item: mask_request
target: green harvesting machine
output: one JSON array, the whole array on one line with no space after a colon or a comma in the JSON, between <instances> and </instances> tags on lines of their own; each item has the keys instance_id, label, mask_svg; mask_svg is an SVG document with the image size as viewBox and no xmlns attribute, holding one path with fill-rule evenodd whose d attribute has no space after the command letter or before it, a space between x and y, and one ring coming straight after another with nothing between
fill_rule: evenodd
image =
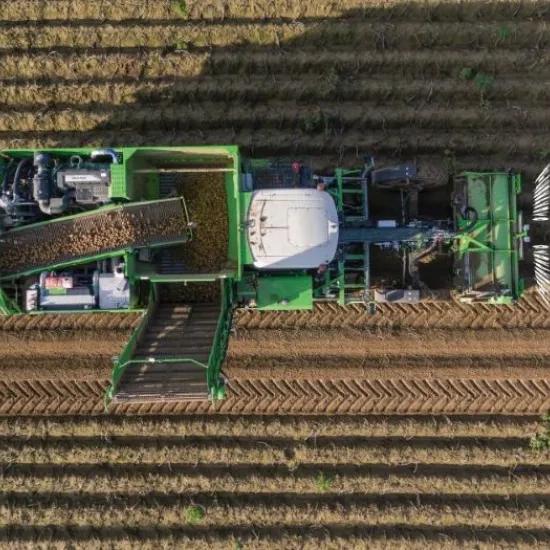
<instances>
[{"instance_id":1,"label":"green harvesting machine","mask_svg":"<svg viewBox=\"0 0 550 550\"><path fill-rule=\"evenodd\" d=\"M518 299L524 286L518 272L527 230L516 204L521 188L521 175L507 172L465 172L450 180L424 177L412 163L378 169L370 157L359 169L338 169L319 174L301 162L242 158L236 146L100 148L2 150L0 158L0 312L5 315L71 312L143 312L140 321L114 364L107 400L140 402L222 398L225 386L221 371L235 307L263 310L306 310L323 301L366 304L374 312L378 303L415 303L425 300L455 299L472 303L508 304Z\"/></svg>"}]
</instances>

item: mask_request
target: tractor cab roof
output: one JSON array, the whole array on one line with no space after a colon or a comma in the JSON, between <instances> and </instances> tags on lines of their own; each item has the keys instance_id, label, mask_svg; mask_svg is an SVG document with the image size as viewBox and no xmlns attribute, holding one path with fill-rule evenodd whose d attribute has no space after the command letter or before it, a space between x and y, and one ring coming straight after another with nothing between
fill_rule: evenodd
<instances>
[{"instance_id":1,"label":"tractor cab roof","mask_svg":"<svg viewBox=\"0 0 550 550\"><path fill-rule=\"evenodd\" d=\"M306 269L318 267L333 260L338 245L339 223L335 204L329 193L312 189L264 189L253 193L248 213L248 240L256 269Z\"/></svg>"}]
</instances>

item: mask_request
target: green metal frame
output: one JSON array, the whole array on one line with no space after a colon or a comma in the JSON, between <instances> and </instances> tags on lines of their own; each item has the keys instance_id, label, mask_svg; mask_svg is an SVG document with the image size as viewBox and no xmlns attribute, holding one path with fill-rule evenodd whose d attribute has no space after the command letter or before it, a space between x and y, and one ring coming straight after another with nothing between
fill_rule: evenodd
<instances>
[{"instance_id":1,"label":"green metal frame","mask_svg":"<svg viewBox=\"0 0 550 550\"><path fill-rule=\"evenodd\" d=\"M314 287L314 298L318 300L327 300L326 296L335 296L339 305L363 302L365 293L369 290L369 275L365 274L363 283L347 283L347 275L352 275L365 270L359 270L353 265L357 261L364 262L368 251L363 250L359 253L347 254L341 259L331 265L324 275L322 282ZM364 185L362 175L366 167L359 169L350 169L336 168L334 172L334 184L327 187L327 192L333 197L341 220L349 224L365 221L367 218L364 213L359 214L346 203L345 196L361 196L360 204L364 204L368 199L365 195L368 191ZM363 296L359 297L356 291L362 291Z\"/></svg>"},{"instance_id":2,"label":"green metal frame","mask_svg":"<svg viewBox=\"0 0 550 550\"><path fill-rule=\"evenodd\" d=\"M2 288L0 288L0 315L13 315L22 313L21 308L12 300L8 296Z\"/></svg>"},{"instance_id":3,"label":"green metal frame","mask_svg":"<svg viewBox=\"0 0 550 550\"><path fill-rule=\"evenodd\" d=\"M478 261L479 265L474 273L470 273L472 279L491 278L494 284L502 284L511 293L502 293L489 298L487 303L502 304L510 304L522 294L524 286L519 274L519 240L523 237L522 228L518 227L517 195L521 192L521 175L512 173L466 172L459 176L464 182L469 205L475 209L480 216L472 226L470 221L457 217L456 224L459 232L454 248L458 262L464 262L467 254Z\"/></svg>"},{"instance_id":4,"label":"green metal frame","mask_svg":"<svg viewBox=\"0 0 550 550\"><path fill-rule=\"evenodd\" d=\"M118 356L113 358L113 369L111 375L111 383L105 394L105 407L107 408L114 396L119 382L126 368L131 362L137 343L147 326L149 321L157 306L157 294L155 285L151 285L149 296L149 304L137 327L133 331L129 339L121 352Z\"/></svg>"},{"instance_id":5,"label":"green metal frame","mask_svg":"<svg viewBox=\"0 0 550 550\"><path fill-rule=\"evenodd\" d=\"M155 359L155 363L176 363L189 362L204 368L208 386L210 398L214 400L221 399L225 396L225 389L221 377L221 368L225 355L231 327L233 307L233 284L231 279L220 280L221 288L221 306L213 341L207 364L183 356L163 359ZM156 284L152 284L149 300L149 307L119 356L114 358L114 365L111 377L111 383L105 395L105 403L106 409L116 394L118 385L126 369L133 364L144 364L144 359L132 359L139 339L145 330L157 306L158 296Z\"/></svg>"},{"instance_id":6,"label":"green metal frame","mask_svg":"<svg viewBox=\"0 0 550 550\"><path fill-rule=\"evenodd\" d=\"M223 399L225 396L225 388L221 376L221 367L226 353L232 322L232 317L234 305L233 286L233 282L229 279L221 281L221 308L215 333L212 348L210 352L208 363L207 378L210 396L214 400Z\"/></svg>"},{"instance_id":7,"label":"green metal frame","mask_svg":"<svg viewBox=\"0 0 550 550\"><path fill-rule=\"evenodd\" d=\"M191 362L204 368L210 399L221 399L225 394L221 371L230 333L233 310L239 299L258 298L259 277L265 277L266 292L280 293L281 284L295 285L297 290L296 298L290 306L280 300L272 304L263 299L260 309L307 309L312 307L313 300L334 300L343 305L355 301L364 301L357 298L361 290L369 291L369 277L366 273L363 282L360 278L361 263L368 262L368 251L353 250L330 265L320 281L313 282L309 273L300 271L277 274L261 274L249 268L254 263L247 240L245 224L252 194L241 189L241 158L237 146L137 147L116 149L122 156L123 162L116 167L111 197L121 203L101 208L106 211L135 198L135 193L145 193L148 199L152 199L158 182L156 176L140 182L134 177L133 170L167 163L168 167L212 161L227 162L228 171L225 175L229 239L227 254L229 267L218 273L192 273L177 275L159 275L136 263L136 248L117 250L41 267L19 273L0 276L0 282L8 283L22 277L35 274L45 269L55 270L117 256L124 255L130 284L137 285L139 280L147 280L150 284L146 310L120 354L114 361L110 386L105 396L106 408L116 394L117 388L126 368L144 360L133 358L136 347L157 307L158 299L158 284L211 282L218 280L221 286L220 309L212 346L206 364L184 357L155 360L160 363ZM497 296L492 303L507 303L521 294L522 282L519 275L517 243L521 235L519 230L516 197L521 188L521 179L518 175L506 174L509 194L506 211L501 213L502 200L490 198L489 216L481 217L472 228L467 220L457 220L458 237L455 244L456 254L460 258L467 254L491 254L495 273L499 264L510 276L513 283L512 296ZM361 183L364 168L350 170L339 168L334 171L334 181L326 190L333 196L341 220L351 224L365 220L369 212L359 212L358 208L368 191ZM0 285L0 313L7 314L21 313L19 308ZM91 148L44 149L50 153L85 154L91 152ZM503 173L465 172L464 178L503 178ZM31 154L34 149L8 150L9 156L18 157ZM508 229L505 243L494 231L506 225ZM357 281L348 283L346 276L357 275ZM57 219L63 220L88 214L84 213ZM55 220L33 224L38 228ZM185 239L159 245L182 243ZM140 305L133 302L131 312ZM305 278L309 278L311 283L305 284Z\"/></svg>"}]
</instances>

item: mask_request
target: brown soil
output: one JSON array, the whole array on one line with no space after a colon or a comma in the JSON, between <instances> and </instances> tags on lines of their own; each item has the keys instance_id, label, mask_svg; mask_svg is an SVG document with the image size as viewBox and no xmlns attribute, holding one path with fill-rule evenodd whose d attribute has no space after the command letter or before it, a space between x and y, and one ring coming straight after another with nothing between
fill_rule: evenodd
<instances>
[{"instance_id":1,"label":"brown soil","mask_svg":"<svg viewBox=\"0 0 550 550\"><path fill-rule=\"evenodd\" d=\"M61 313L63 314L42 314L38 315L24 314L9 316L0 316L0 330L5 331L12 331L53 330L57 331L64 330L77 330L81 331L90 330L108 330L112 331L121 330L127 330L135 327L141 318L142 313L103 313L96 311L78 314Z\"/></svg>"},{"instance_id":2,"label":"brown soil","mask_svg":"<svg viewBox=\"0 0 550 550\"><path fill-rule=\"evenodd\" d=\"M514 376L544 378L550 377L550 333L546 330L523 329L512 332L505 330L448 330L324 329L301 329L297 330L240 330L230 342L224 371L229 378L345 378L398 378L402 377L501 378Z\"/></svg>"},{"instance_id":3,"label":"brown soil","mask_svg":"<svg viewBox=\"0 0 550 550\"><path fill-rule=\"evenodd\" d=\"M523 297L514 306L469 305L451 301L424 302L419 304L378 304L376 314L370 313L366 305L339 306L335 304L316 304L312 311L278 312L264 312L242 309L236 311L234 318L235 328L252 329L353 328L450 329L518 329L522 328L545 329L550 328L550 309L542 301L533 288L524 293Z\"/></svg>"},{"instance_id":4,"label":"brown soil","mask_svg":"<svg viewBox=\"0 0 550 550\"><path fill-rule=\"evenodd\" d=\"M491 427L480 418L454 420L447 418L342 419L332 416L305 419L259 418L202 418L203 426L196 419L138 418L71 418L36 422L10 419L2 422L0 456L3 464L1 513L9 530L9 548L30 546L67 547L78 537L78 546L132 548L184 547L221 549L239 543L252 548L373 548L546 547L549 540L547 507L550 460L547 453L530 450L530 438L545 429L531 419L497 419ZM223 421L231 426L223 431Z\"/></svg>"},{"instance_id":5,"label":"brown soil","mask_svg":"<svg viewBox=\"0 0 550 550\"><path fill-rule=\"evenodd\" d=\"M3 381L55 379L64 380L93 380L109 378L112 368L112 357L121 351L129 335L127 331L26 331L22 332L2 331L3 353L2 365L0 369Z\"/></svg>"}]
</instances>

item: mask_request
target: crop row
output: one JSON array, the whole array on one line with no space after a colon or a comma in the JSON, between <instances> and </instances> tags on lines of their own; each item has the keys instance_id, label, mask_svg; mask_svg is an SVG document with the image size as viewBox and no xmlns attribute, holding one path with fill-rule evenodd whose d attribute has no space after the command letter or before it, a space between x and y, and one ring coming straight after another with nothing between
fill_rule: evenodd
<instances>
[{"instance_id":1,"label":"crop row","mask_svg":"<svg viewBox=\"0 0 550 550\"><path fill-rule=\"evenodd\" d=\"M63 80L127 78L139 81L151 78L192 78L200 75L233 76L238 73L242 76L279 75L316 76L331 75L334 82L347 77L364 76L375 73L379 79L383 74L394 80L398 78L460 78L463 69L472 68L479 73L495 76L514 74L516 78L537 76L537 80L549 77L548 61L549 55L545 50L539 51L532 49L513 51L476 51L465 54L462 50L429 51L406 50L397 52L327 49L320 48L293 52L291 56L283 50L259 51L219 51L191 53L148 51L138 48L130 52L96 53L92 52L4 53L0 56L3 81L24 79L54 81Z\"/></svg>"},{"instance_id":2,"label":"crop row","mask_svg":"<svg viewBox=\"0 0 550 550\"><path fill-rule=\"evenodd\" d=\"M383 3L371 3L365 4L364 0L319 0L312 2L281 0L224 0L187 0L183 2L168 0L120 0L115 3L91 3L86 0L17 0L6 4L0 15L0 21L23 24L29 21L58 21L95 19L109 21L140 20L172 20L179 17L182 21L206 20L257 19L271 18L295 20L302 18L366 18L371 21L415 21L420 22L449 21L478 22L485 19L496 20L509 20L519 18L545 19L547 15L545 0L533 0L526 2L494 0L468 3L441 1L420 2L412 0L390 0Z\"/></svg>"},{"instance_id":3,"label":"crop row","mask_svg":"<svg viewBox=\"0 0 550 550\"><path fill-rule=\"evenodd\" d=\"M282 47L286 49L320 47L327 48L344 47L352 49L360 46L364 50L392 50L462 48L470 50L501 49L544 48L550 42L550 30L545 24L531 21L488 22L466 25L462 22L430 24L407 22L377 24L367 19L354 21L329 19L325 22L304 23L300 22L225 23L205 25L136 24L114 25L99 20L93 24L59 26L51 25L0 26L0 49L7 50L13 49L98 48L171 48L183 50L197 48L229 48L239 46L249 49L256 47Z\"/></svg>"},{"instance_id":4,"label":"crop row","mask_svg":"<svg viewBox=\"0 0 550 550\"><path fill-rule=\"evenodd\" d=\"M8 502L0 507L0 526L14 524L39 526L56 525L134 528L141 527L162 527L173 528L192 523L189 519L189 507L200 506L205 516L200 522L201 528L252 524L264 526L306 526L311 524L373 526L392 526L402 524L409 526L435 525L442 527L468 524L472 528L496 527L521 529L541 527L547 519L547 510L542 503L532 499L530 507L523 509L505 502L499 506L491 506L479 499L477 504L467 501L463 504L443 504L431 506L413 503L408 505L368 504L353 503L354 498L331 495L331 499L321 499L316 495L303 505L291 503L301 501L296 495L286 499L289 503L276 505L272 495L266 495L259 499L249 499L246 495L240 496L199 498L193 496L168 504L163 504L162 500L152 496L150 501L136 503L123 497L110 498L110 502L90 506L74 499L57 498L46 495L44 500L34 493L14 504Z\"/></svg>"},{"instance_id":5,"label":"crop row","mask_svg":"<svg viewBox=\"0 0 550 550\"><path fill-rule=\"evenodd\" d=\"M252 107L219 101L200 104L180 105L125 106L121 108L100 108L93 112L78 109L48 110L38 114L35 109L0 113L0 132L51 132L105 130L132 128L139 130L206 131L230 128L236 131L296 130L306 134L330 136L369 130L373 132L402 130L404 126L414 127L419 130L444 131L455 129L459 132L473 130L543 132L550 126L550 113L544 108L531 108L525 111L512 108L485 110L478 108L457 107L451 110L445 107L434 106L420 110L416 107L394 105L382 106L363 102L319 103L314 107L296 105L292 102L272 102Z\"/></svg>"},{"instance_id":6,"label":"crop row","mask_svg":"<svg viewBox=\"0 0 550 550\"><path fill-rule=\"evenodd\" d=\"M202 531L190 537L188 532L172 533L139 533L133 536L129 533L110 532L99 540L96 532L86 528L84 532L89 534L89 538L79 537L77 548L95 550L99 547L108 548L132 548L137 545L144 550L157 550L161 548L191 547L195 550L225 550L229 547L243 548L254 548L254 550L271 550L276 547L291 550L317 550L321 548L353 548L359 550L385 550L389 548L405 548L413 550L426 550L426 538L422 530L415 533L398 533L390 532L384 528L366 533L358 534L357 530L347 534L341 532L337 534L324 532L320 532L318 528L297 534L293 533L263 533L261 540L257 530L251 530L247 533L222 536L218 532ZM52 550L65 550L72 539L68 530L64 536L55 536L46 528L35 535L26 531L23 540L16 540L13 536L8 535L10 550ZM436 540L437 548L443 550L456 550L457 546L464 543L446 533L442 533ZM531 550L535 544L532 539L525 541L519 540L509 541L499 540L500 548ZM483 538L479 540L471 537L467 540L479 550L494 550L494 543Z\"/></svg>"},{"instance_id":7,"label":"crop row","mask_svg":"<svg viewBox=\"0 0 550 550\"><path fill-rule=\"evenodd\" d=\"M214 76L191 79L157 78L139 82L117 78L107 82L84 82L62 81L39 84L29 82L23 85L5 81L0 89L1 108L6 111L15 109L22 110L31 107L54 106L58 109L69 108L96 110L131 104L138 108L148 105L159 105L165 107L175 104L186 104L191 102L200 109L203 103L228 101L254 104L267 101L291 101L305 104L313 102L368 102L375 105L399 104L406 107L419 103L426 106L444 106L450 103L461 108L481 104L481 90L471 81L455 79L421 79L395 80L358 77L342 85L337 77L320 80L298 76L291 78L281 75L269 79L252 77L245 79L227 75L222 82ZM550 100L550 89L546 80L532 80L509 78L505 75L495 80L482 94L492 109L501 106L505 108L512 102L517 102L524 108Z\"/></svg>"},{"instance_id":8,"label":"crop row","mask_svg":"<svg viewBox=\"0 0 550 550\"><path fill-rule=\"evenodd\" d=\"M423 436L487 438L494 437L530 437L537 432L539 423L535 417L507 417L455 418L451 420L445 417L376 417L332 416L329 421L324 417L247 417L215 415L217 416L161 417L154 418L140 417L67 418L30 418L0 419L0 436L25 437L55 437L64 436L89 437L138 436L144 433L154 434L158 437L175 436L239 436L245 434L267 437L273 436L292 437L297 441L313 439L319 436L337 436L345 433L347 437L388 437L397 436L410 437Z\"/></svg>"},{"instance_id":9,"label":"crop row","mask_svg":"<svg viewBox=\"0 0 550 550\"><path fill-rule=\"evenodd\" d=\"M10 440L4 441L0 449L0 462L61 463L95 464L104 462L113 463L180 463L191 464L195 462L249 464L333 464L337 463L354 464L399 464L420 462L439 464L457 464L525 465L533 463L550 464L550 457L534 456L529 447L529 439L504 443L498 439L491 439L484 443L476 440L447 440L410 444L406 437L379 441L368 438L362 438L352 441L340 441L336 438L315 438L306 442L287 440L279 441L275 438L242 439L234 436L230 441L225 438L192 438L144 441L112 438L104 441L93 438L81 440L77 438L50 440L18 441Z\"/></svg>"},{"instance_id":10,"label":"crop row","mask_svg":"<svg viewBox=\"0 0 550 550\"><path fill-rule=\"evenodd\" d=\"M231 129L204 131L176 131L172 128L136 132L135 127L113 130L107 130L52 132L29 131L25 132L9 132L0 136L0 148L26 147L33 148L85 145L89 146L110 144L132 146L152 144L166 145L226 143L238 143L250 154L257 156L310 156L331 155L331 163L352 155L357 160L362 152L373 152L379 157L387 157L440 154L442 150L450 150L456 157L474 156L477 160L466 159L466 167L505 169L517 161L522 162L538 161L534 171L540 171L544 166L544 161L548 156L548 134L543 132L533 135L521 133L510 136L510 141L504 139L501 132L475 133L462 131L434 132L430 130L419 130L413 133L407 130L362 132L348 132L345 136L317 135L296 131L289 135L288 131L264 130L237 132Z\"/></svg>"},{"instance_id":11,"label":"crop row","mask_svg":"<svg viewBox=\"0 0 550 550\"><path fill-rule=\"evenodd\" d=\"M109 493L147 496L151 491L193 494L197 492L264 493L282 493L303 494L326 489L336 493L359 493L386 494L397 493L416 494L491 495L521 495L548 498L550 475L548 467L526 466L487 466L476 464L427 465L415 463L404 465L390 465L304 464L300 465L244 464L179 464L168 462L152 464L119 463L105 464L4 464L1 478L3 492L41 492L92 493Z\"/></svg>"}]
</instances>

